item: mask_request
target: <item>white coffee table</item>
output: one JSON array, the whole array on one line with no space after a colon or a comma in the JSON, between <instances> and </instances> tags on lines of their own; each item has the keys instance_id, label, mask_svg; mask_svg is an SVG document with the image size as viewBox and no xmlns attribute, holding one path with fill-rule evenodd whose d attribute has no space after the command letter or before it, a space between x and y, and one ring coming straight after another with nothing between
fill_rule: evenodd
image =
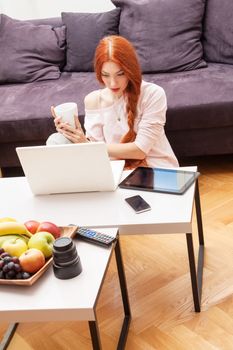
<instances>
[{"instance_id":1,"label":"white coffee table","mask_svg":"<svg viewBox=\"0 0 233 350\"><path fill-rule=\"evenodd\" d=\"M118 188L115 192L63 194L43 196L34 196L31 192L26 179L23 176L18 178L6 178L0 179L0 212L2 216L12 216L23 222L29 219L36 219L39 221L53 221L62 226L69 224L75 224L79 226L90 227L104 228L118 227L120 234L172 234L176 233L185 234L186 238L190 270L194 306L195 312L200 312L203 267L204 261L204 242L198 181L194 184L182 195L177 195L147 192L143 191L127 190ZM135 214L123 199L136 194L140 194L151 206L153 210L140 214ZM196 265L194 254L192 224L194 203L195 203L198 228L199 248L198 261ZM187 170L197 171L197 167L186 167Z\"/></svg>"},{"instance_id":2,"label":"white coffee table","mask_svg":"<svg viewBox=\"0 0 233 350\"><path fill-rule=\"evenodd\" d=\"M6 322L13 323L9 328L1 345L1 350L6 349L15 330L18 323L23 322L75 321L88 321L92 341L93 349L101 349L101 344L98 326L96 311L98 300L108 266L114 250L116 259L121 292L124 309L124 319L117 347L119 349L123 349L126 341L130 320L130 309L123 265L117 229L102 229L100 230L117 238L115 243L109 248L105 248L78 240L74 239L81 262L82 266L82 270L81 274L72 279L62 280L56 278L51 267L46 271L44 275L31 286L17 286L1 285L0 310L0 318Z\"/></svg>"}]
</instances>

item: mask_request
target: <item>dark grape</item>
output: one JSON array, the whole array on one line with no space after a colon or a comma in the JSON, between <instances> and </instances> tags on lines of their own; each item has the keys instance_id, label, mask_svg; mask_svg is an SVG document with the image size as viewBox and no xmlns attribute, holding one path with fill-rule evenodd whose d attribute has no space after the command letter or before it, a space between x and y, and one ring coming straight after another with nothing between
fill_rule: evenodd
<instances>
[{"instance_id":1,"label":"dark grape","mask_svg":"<svg viewBox=\"0 0 233 350\"><path fill-rule=\"evenodd\" d=\"M15 277L16 273L14 270L10 270L6 275L6 278L9 279L13 279Z\"/></svg>"},{"instance_id":2,"label":"dark grape","mask_svg":"<svg viewBox=\"0 0 233 350\"><path fill-rule=\"evenodd\" d=\"M10 256L10 254L6 252L5 252L1 254L1 258L3 258L9 256Z\"/></svg>"},{"instance_id":3,"label":"dark grape","mask_svg":"<svg viewBox=\"0 0 233 350\"><path fill-rule=\"evenodd\" d=\"M14 257L13 255L12 260L15 264L19 264L19 258L15 256Z\"/></svg>"},{"instance_id":4,"label":"dark grape","mask_svg":"<svg viewBox=\"0 0 233 350\"><path fill-rule=\"evenodd\" d=\"M9 271L8 266L7 264L3 266L2 270L5 274L6 273Z\"/></svg>"},{"instance_id":5,"label":"dark grape","mask_svg":"<svg viewBox=\"0 0 233 350\"><path fill-rule=\"evenodd\" d=\"M22 278L25 279L26 279L30 278L30 274L27 272L23 272L22 274Z\"/></svg>"},{"instance_id":6,"label":"dark grape","mask_svg":"<svg viewBox=\"0 0 233 350\"><path fill-rule=\"evenodd\" d=\"M10 254L6 252L2 252L1 256L0 257L0 279L27 279L31 277L31 274L27 272L23 271L22 267L21 267L19 258L15 256L11 256Z\"/></svg>"},{"instance_id":7,"label":"dark grape","mask_svg":"<svg viewBox=\"0 0 233 350\"><path fill-rule=\"evenodd\" d=\"M22 279L22 272L18 272L15 277L17 278L15 279Z\"/></svg>"},{"instance_id":8,"label":"dark grape","mask_svg":"<svg viewBox=\"0 0 233 350\"><path fill-rule=\"evenodd\" d=\"M4 254L4 249L2 248L0 248L0 256L3 252Z\"/></svg>"},{"instance_id":9,"label":"dark grape","mask_svg":"<svg viewBox=\"0 0 233 350\"><path fill-rule=\"evenodd\" d=\"M20 272L22 269L20 265L20 264L15 263L14 266L14 270L18 272Z\"/></svg>"},{"instance_id":10,"label":"dark grape","mask_svg":"<svg viewBox=\"0 0 233 350\"><path fill-rule=\"evenodd\" d=\"M8 270L14 270L15 265L13 261L11 261L6 265L8 266Z\"/></svg>"},{"instance_id":11,"label":"dark grape","mask_svg":"<svg viewBox=\"0 0 233 350\"><path fill-rule=\"evenodd\" d=\"M5 264L8 263L12 261L12 257L8 256L7 256L3 258L3 260Z\"/></svg>"}]
</instances>

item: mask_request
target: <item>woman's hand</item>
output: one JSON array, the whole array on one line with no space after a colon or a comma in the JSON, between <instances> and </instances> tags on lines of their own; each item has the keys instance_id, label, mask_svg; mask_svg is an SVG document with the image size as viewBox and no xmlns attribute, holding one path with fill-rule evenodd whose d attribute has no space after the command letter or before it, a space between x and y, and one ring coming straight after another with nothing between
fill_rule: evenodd
<instances>
[{"instance_id":1,"label":"woman's hand","mask_svg":"<svg viewBox=\"0 0 233 350\"><path fill-rule=\"evenodd\" d=\"M62 118L55 115L54 107L51 107L51 111L52 115L54 118L54 123L57 131L62 134L69 140L74 143L82 143L89 142L84 133L80 123L77 115L74 116L75 122L75 129L66 122L62 122Z\"/></svg>"},{"instance_id":2,"label":"woman's hand","mask_svg":"<svg viewBox=\"0 0 233 350\"><path fill-rule=\"evenodd\" d=\"M79 121L78 116L74 116L75 120L75 128L71 127L68 123L61 123L60 121L59 128L64 136L72 142L75 143L84 143L89 142L84 133L82 129L81 125Z\"/></svg>"},{"instance_id":3,"label":"woman's hand","mask_svg":"<svg viewBox=\"0 0 233 350\"><path fill-rule=\"evenodd\" d=\"M61 132L59 129L60 124L62 123L61 118L61 117L56 116L55 109L54 111L54 106L51 106L51 113L54 119L54 123L57 131L60 132Z\"/></svg>"}]
</instances>

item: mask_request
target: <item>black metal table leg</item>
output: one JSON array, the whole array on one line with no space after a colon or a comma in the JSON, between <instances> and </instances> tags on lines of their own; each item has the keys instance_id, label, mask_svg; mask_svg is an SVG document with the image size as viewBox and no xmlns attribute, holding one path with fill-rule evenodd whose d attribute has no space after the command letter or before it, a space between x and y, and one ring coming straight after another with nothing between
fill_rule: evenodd
<instances>
[{"instance_id":1,"label":"black metal table leg","mask_svg":"<svg viewBox=\"0 0 233 350\"><path fill-rule=\"evenodd\" d=\"M197 221L198 233L199 243L198 260L197 273L198 285L199 299L201 303L202 289L203 276L204 260L204 236L202 220L201 205L200 201L199 186L198 180L196 180L195 195L195 201L196 211Z\"/></svg>"},{"instance_id":2,"label":"black metal table leg","mask_svg":"<svg viewBox=\"0 0 233 350\"><path fill-rule=\"evenodd\" d=\"M188 252L189 260L190 273L191 277L192 289L193 296L194 306L196 312L200 312L200 298L198 288L197 276L196 269L194 252L193 245L192 233L187 233L186 236Z\"/></svg>"},{"instance_id":3,"label":"black metal table leg","mask_svg":"<svg viewBox=\"0 0 233 350\"><path fill-rule=\"evenodd\" d=\"M196 180L195 191L195 203L196 211L197 221L198 231L199 243L200 245L204 245L204 239L203 228L202 221L201 206L200 202L199 185L198 180Z\"/></svg>"},{"instance_id":4,"label":"black metal table leg","mask_svg":"<svg viewBox=\"0 0 233 350\"><path fill-rule=\"evenodd\" d=\"M121 350L125 348L131 317L131 314L129 301L127 287L124 269L119 239L118 237L115 247L115 254L118 272L120 286L124 311L124 318L121 331L118 342L117 349L117 350Z\"/></svg>"},{"instance_id":5,"label":"black metal table leg","mask_svg":"<svg viewBox=\"0 0 233 350\"><path fill-rule=\"evenodd\" d=\"M202 283L203 279L204 255L204 239L202 219L201 210L200 198L198 180L196 180L195 195L195 202L197 221L198 232L199 244L198 258L197 267L197 273L196 271L195 258L194 254L192 234L187 232L186 236L188 252L191 279L193 296L194 303L194 307L196 312L200 312L201 310Z\"/></svg>"},{"instance_id":6,"label":"black metal table leg","mask_svg":"<svg viewBox=\"0 0 233 350\"><path fill-rule=\"evenodd\" d=\"M120 245L119 238L118 234L115 246L115 255L118 273L120 287L124 312L124 318L121 329L119 337L117 346L117 350L123 350L125 347L131 318L131 314L129 301L126 281L123 263ZM89 326L91 337L93 350L102 350L100 336L97 322L97 318L95 316L95 321L89 321Z\"/></svg>"},{"instance_id":7,"label":"black metal table leg","mask_svg":"<svg viewBox=\"0 0 233 350\"><path fill-rule=\"evenodd\" d=\"M98 326L96 321L88 321L89 325L89 328L91 336L93 350L101 350L102 348L100 338Z\"/></svg>"},{"instance_id":8,"label":"black metal table leg","mask_svg":"<svg viewBox=\"0 0 233 350\"><path fill-rule=\"evenodd\" d=\"M18 323L13 323L15 324L10 324L7 330L4 335L2 342L0 344L0 350L6 350L15 332L18 325Z\"/></svg>"}]
</instances>

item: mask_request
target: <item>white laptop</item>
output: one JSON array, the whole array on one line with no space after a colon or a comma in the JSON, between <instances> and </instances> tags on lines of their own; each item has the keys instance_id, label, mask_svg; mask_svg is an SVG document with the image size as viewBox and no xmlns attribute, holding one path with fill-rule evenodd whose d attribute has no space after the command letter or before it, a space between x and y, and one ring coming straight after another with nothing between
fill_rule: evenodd
<instances>
[{"instance_id":1,"label":"white laptop","mask_svg":"<svg viewBox=\"0 0 233 350\"><path fill-rule=\"evenodd\" d=\"M117 187L120 181L124 165L124 160L118 160L110 161L108 156L106 143L100 142L94 142L92 143L69 144L42 146L16 147L16 151L32 192L36 195L62 193L101 191L114 191Z\"/></svg>"}]
</instances>

